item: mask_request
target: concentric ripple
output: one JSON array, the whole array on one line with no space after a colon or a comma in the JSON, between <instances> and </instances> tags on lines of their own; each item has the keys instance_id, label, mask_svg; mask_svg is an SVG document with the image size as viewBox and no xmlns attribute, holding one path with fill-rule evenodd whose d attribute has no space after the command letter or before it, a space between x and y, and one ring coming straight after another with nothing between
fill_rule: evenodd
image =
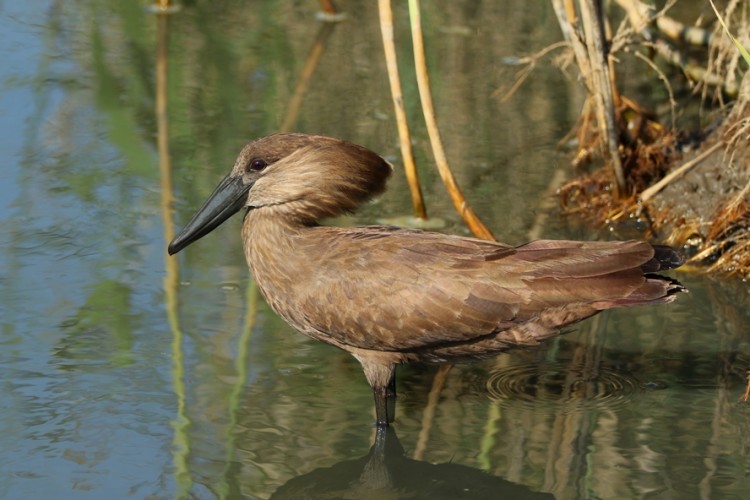
<instances>
[{"instance_id":1,"label":"concentric ripple","mask_svg":"<svg viewBox=\"0 0 750 500\"><path fill-rule=\"evenodd\" d=\"M630 373L606 366L599 366L594 369L582 369L559 363L530 363L499 368L492 371L486 381L486 389L493 400L519 400L531 402L546 401L557 401L562 402L579 401L593 404L610 406L626 400L628 396L636 392L650 390Z\"/></svg>"}]
</instances>

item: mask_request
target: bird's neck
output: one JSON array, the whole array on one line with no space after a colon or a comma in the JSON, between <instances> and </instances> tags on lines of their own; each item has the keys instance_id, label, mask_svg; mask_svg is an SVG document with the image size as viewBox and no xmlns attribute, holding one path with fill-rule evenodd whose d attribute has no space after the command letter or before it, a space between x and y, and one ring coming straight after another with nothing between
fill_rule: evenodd
<instances>
[{"instance_id":1,"label":"bird's neck","mask_svg":"<svg viewBox=\"0 0 750 500\"><path fill-rule=\"evenodd\" d=\"M311 268L309 259L305 257L310 250L310 245L315 238L312 233L316 227L305 224L297 218L284 217L269 208L253 209L248 212L243 222L242 235L245 256L255 279L264 294L270 299L275 295L275 288L284 283L292 282Z\"/></svg>"},{"instance_id":2,"label":"bird's neck","mask_svg":"<svg viewBox=\"0 0 750 500\"><path fill-rule=\"evenodd\" d=\"M309 225L303 223L297 218L279 216L272 208L250 209L244 219L242 229L242 238L248 262L263 260L274 259L276 255L284 255L295 246L295 240L304 232L309 229Z\"/></svg>"}]
</instances>

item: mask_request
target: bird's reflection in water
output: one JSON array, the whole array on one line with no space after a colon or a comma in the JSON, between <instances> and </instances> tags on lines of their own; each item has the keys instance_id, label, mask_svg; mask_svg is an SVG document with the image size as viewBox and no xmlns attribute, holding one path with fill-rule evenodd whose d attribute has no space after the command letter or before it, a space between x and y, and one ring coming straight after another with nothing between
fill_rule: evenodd
<instances>
[{"instance_id":1,"label":"bird's reflection in water","mask_svg":"<svg viewBox=\"0 0 750 500\"><path fill-rule=\"evenodd\" d=\"M332 498L349 499L372 498L486 499L555 499L552 494L531 491L528 487L510 482L469 466L449 463L433 464L408 458L394 430L389 427L378 428L376 439L368 454L362 458L344 461L327 468L320 468L292 479L278 489L270 498L277 499L303 499Z\"/></svg>"}]
</instances>

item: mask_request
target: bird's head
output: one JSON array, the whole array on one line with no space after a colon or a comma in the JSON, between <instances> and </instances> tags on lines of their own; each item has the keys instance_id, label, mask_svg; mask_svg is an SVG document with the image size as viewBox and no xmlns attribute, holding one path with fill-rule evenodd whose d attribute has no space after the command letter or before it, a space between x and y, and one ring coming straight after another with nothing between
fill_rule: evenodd
<instances>
[{"instance_id":1,"label":"bird's head","mask_svg":"<svg viewBox=\"0 0 750 500\"><path fill-rule=\"evenodd\" d=\"M392 166L377 154L363 147L335 138L301 134L275 134L251 142L242 149L231 171L220 183L204 204L168 246L169 253L174 254L210 232L242 208L269 211L269 215L289 219L296 223L311 224L322 218L353 211L361 204L384 190L386 181L392 172Z\"/></svg>"}]
</instances>

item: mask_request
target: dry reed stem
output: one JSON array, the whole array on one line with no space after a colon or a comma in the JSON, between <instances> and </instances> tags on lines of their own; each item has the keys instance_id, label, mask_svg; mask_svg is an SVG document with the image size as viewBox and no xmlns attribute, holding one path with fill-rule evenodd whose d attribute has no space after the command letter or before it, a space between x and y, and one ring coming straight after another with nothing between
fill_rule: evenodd
<instances>
[{"instance_id":1,"label":"dry reed stem","mask_svg":"<svg viewBox=\"0 0 750 500\"><path fill-rule=\"evenodd\" d=\"M736 95L739 89L736 79L736 70L741 54L728 38L724 35L721 23L717 22L714 27L709 48L708 62L702 74L702 78L697 82L703 100L708 100L708 86L715 86L712 96L715 100L723 105L725 104L723 91L729 95ZM732 15L741 3L737 0L729 0L724 9L722 17L728 22L732 20Z\"/></svg>"},{"instance_id":2,"label":"dry reed stem","mask_svg":"<svg viewBox=\"0 0 750 500\"><path fill-rule=\"evenodd\" d=\"M455 208L474 235L482 239L495 240L491 231L485 226L467 203L452 173L443 147L433 105L425 56L421 25L420 7L419 0L409 0L409 7L415 64L418 87L425 120L436 164L441 178L447 189Z\"/></svg>"},{"instance_id":3,"label":"dry reed stem","mask_svg":"<svg viewBox=\"0 0 750 500\"><path fill-rule=\"evenodd\" d=\"M743 188L733 199L727 206L727 210L733 210L738 207L744 200L750 192L750 178Z\"/></svg>"},{"instance_id":4,"label":"dry reed stem","mask_svg":"<svg viewBox=\"0 0 750 500\"><path fill-rule=\"evenodd\" d=\"M626 12L631 25L636 32L643 32L653 20L654 16L654 7L639 1L640 0L615 0L618 5ZM646 38L651 38L648 34Z\"/></svg>"},{"instance_id":5,"label":"dry reed stem","mask_svg":"<svg viewBox=\"0 0 750 500\"><path fill-rule=\"evenodd\" d=\"M393 17L390 0L379 0L379 11L380 23L387 69L399 136L400 146L405 173L411 196L414 213L417 218L426 219L427 215L411 145L411 138L405 111L403 94L400 82L396 52L394 40Z\"/></svg>"},{"instance_id":6,"label":"dry reed stem","mask_svg":"<svg viewBox=\"0 0 750 500\"><path fill-rule=\"evenodd\" d=\"M552 5L565 40L569 43L573 51L585 86L590 95L593 91L591 77L591 73L585 47L577 32L574 27L578 21L573 0L557 0L552 0Z\"/></svg>"},{"instance_id":7,"label":"dry reed stem","mask_svg":"<svg viewBox=\"0 0 750 500\"><path fill-rule=\"evenodd\" d=\"M725 209L728 212L733 212L739 208L745 200L745 198L750 191L750 179L748 179L746 184L734 198L728 203ZM747 209L747 207L743 207L743 211Z\"/></svg>"},{"instance_id":8,"label":"dry reed stem","mask_svg":"<svg viewBox=\"0 0 750 500\"><path fill-rule=\"evenodd\" d=\"M729 249L723 252L719 258L712 265L708 267L707 272L711 272L722 271L730 275L737 273L742 273L747 274L747 271L750 267L750 241L743 241L742 243L736 244ZM724 247L731 245L730 241L726 239L722 241Z\"/></svg>"},{"instance_id":9,"label":"dry reed stem","mask_svg":"<svg viewBox=\"0 0 750 500\"><path fill-rule=\"evenodd\" d=\"M625 195L626 191L626 182L619 152L619 140L616 127L614 94L609 68L609 58L605 50L605 40L603 28L603 14L594 0L585 0L580 2L581 18L584 31L588 58L592 73L591 79L594 91L592 95L594 99L598 124L603 142L602 146L607 153L613 169L615 180L614 186L618 197Z\"/></svg>"},{"instance_id":10,"label":"dry reed stem","mask_svg":"<svg viewBox=\"0 0 750 500\"><path fill-rule=\"evenodd\" d=\"M564 10L566 17L572 27L578 22L578 16L576 7L575 0L564 0Z\"/></svg>"},{"instance_id":11,"label":"dry reed stem","mask_svg":"<svg viewBox=\"0 0 750 500\"><path fill-rule=\"evenodd\" d=\"M610 76L609 63L605 58L603 29L601 16L592 0L581 1L580 21L575 4L572 0L552 0L553 8L564 36L573 50L578 67L589 97L594 101L602 148L611 161L615 179L614 186L618 196L625 194L625 178L619 152L619 143L615 121L613 84ZM586 40L582 40L576 27L579 22L583 25Z\"/></svg>"},{"instance_id":12,"label":"dry reed stem","mask_svg":"<svg viewBox=\"0 0 750 500\"><path fill-rule=\"evenodd\" d=\"M718 251L724 246L724 242L715 243L704 249L698 253L691 257L685 262L688 264L692 264L699 263L713 254Z\"/></svg>"}]
</instances>

